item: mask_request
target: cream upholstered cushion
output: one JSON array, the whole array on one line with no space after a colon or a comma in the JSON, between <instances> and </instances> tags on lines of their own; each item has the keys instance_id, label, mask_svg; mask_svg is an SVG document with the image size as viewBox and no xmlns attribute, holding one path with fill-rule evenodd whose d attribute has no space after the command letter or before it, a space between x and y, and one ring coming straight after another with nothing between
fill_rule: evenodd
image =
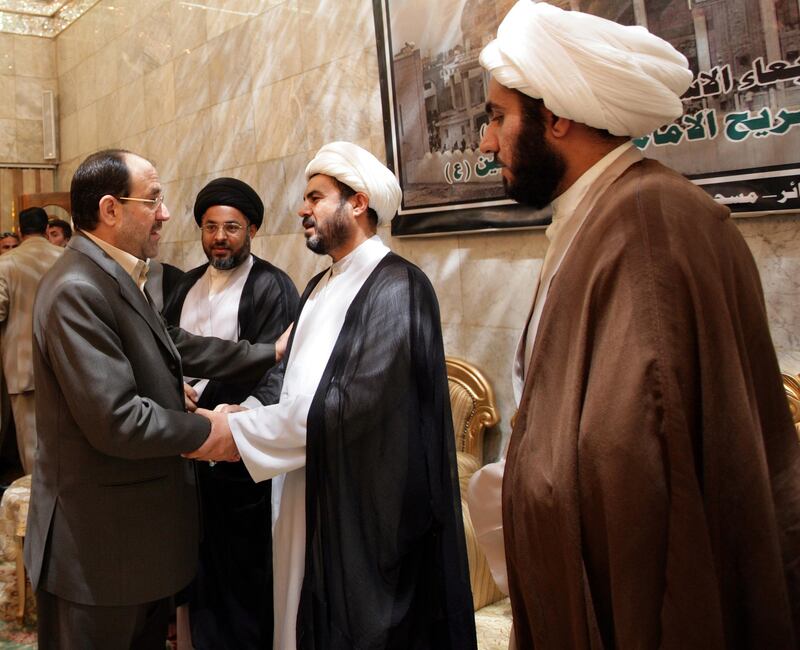
<instances>
[{"instance_id":1,"label":"cream upholstered cushion","mask_svg":"<svg viewBox=\"0 0 800 650\"><path fill-rule=\"evenodd\" d=\"M463 452L467 451L467 438L468 424L474 413L475 409L475 403L473 398L467 390L460 384L450 381L449 387L453 424L455 439L455 447L457 452Z\"/></svg>"},{"instance_id":2,"label":"cream upholstered cushion","mask_svg":"<svg viewBox=\"0 0 800 650\"><path fill-rule=\"evenodd\" d=\"M474 610L478 611L485 606L502 599L504 595L497 587L492 577L491 572L484 554L479 545L472 523L466 498L466 488L470 478L479 467L477 459L469 454L462 452L457 452L459 479L462 497L461 501L469 566Z\"/></svg>"}]
</instances>

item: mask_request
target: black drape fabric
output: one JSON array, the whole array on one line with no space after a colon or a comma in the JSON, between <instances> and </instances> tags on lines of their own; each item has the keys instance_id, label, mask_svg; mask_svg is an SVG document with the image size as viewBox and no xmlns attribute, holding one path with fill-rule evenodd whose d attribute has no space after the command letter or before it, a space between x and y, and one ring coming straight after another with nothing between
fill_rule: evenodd
<instances>
[{"instance_id":1,"label":"black drape fabric","mask_svg":"<svg viewBox=\"0 0 800 650\"><path fill-rule=\"evenodd\" d=\"M391 252L383 259L354 299L308 414L306 510L307 528L306 564L298 622L298 647L304 650L373 649L475 649L475 633L438 304L431 284L419 269ZM318 275L304 295L320 280Z\"/></svg>"},{"instance_id":2,"label":"black drape fabric","mask_svg":"<svg viewBox=\"0 0 800 650\"><path fill-rule=\"evenodd\" d=\"M254 483L243 463L196 464L202 514L203 535L197 576L187 593L189 601L193 644L196 650L239 650L270 648L272 643L273 627L271 540L271 482ZM298 302L298 294L290 278L282 270L254 256L254 263L243 288L238 313L240 339L256 342L274 342L294 319ZM198 406L211 409L221 403L239 403L246 398L254 387L252 382L220 382L210 381L201 395ZM205 273L207 264L185 274L167 300L165 315L170 322L178 324L184 301L190 289Z\"/></svg>"}]
</instances>

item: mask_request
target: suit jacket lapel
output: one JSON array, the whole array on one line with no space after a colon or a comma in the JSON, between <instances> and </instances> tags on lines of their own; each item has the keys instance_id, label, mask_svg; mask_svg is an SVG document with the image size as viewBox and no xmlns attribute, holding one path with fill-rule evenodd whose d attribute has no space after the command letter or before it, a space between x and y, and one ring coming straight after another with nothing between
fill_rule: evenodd
<instances>
[{"instance_id":1,"label":"suit jacket lapel","mask_svg":"<svg viewBox=\"0 0 800 650\"><path fill-rule=\"evenodd\" d=\"M180 358L174 345L171 340L161 317L136 285L133 280L116 261L111 258L99 247L86 237L79 234L70 241L69 246L86 255L117 282L121 297L142 317L165 348L176 360Z\"/></svg>"}]
</instances>

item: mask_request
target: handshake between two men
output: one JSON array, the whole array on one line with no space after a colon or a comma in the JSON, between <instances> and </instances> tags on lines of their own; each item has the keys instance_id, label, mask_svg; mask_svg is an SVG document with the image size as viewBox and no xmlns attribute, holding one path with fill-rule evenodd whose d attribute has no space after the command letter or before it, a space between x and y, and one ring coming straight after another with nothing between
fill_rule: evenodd
<instances>
[{"instance_id":1,"label":"handshake between two men","mask_svg":"<svg viewBox=\"0 0 800 650\"><path fill-rule=\"evenodd\" d=\"M227 414L248 410L245 406L237 404L220 404L212 410L197 407L199 397L193 387L188 384L184 384L184 394L186 410L207 418L211 423L211 430L208 437L201 447L190 453L182 454L185 458L194 460L238 462L241 458L228 423ZM276 363L280 362L285 355L289 338L293 327L293 322L275 342L275 351Z\"/></svg>"}]
</instances>

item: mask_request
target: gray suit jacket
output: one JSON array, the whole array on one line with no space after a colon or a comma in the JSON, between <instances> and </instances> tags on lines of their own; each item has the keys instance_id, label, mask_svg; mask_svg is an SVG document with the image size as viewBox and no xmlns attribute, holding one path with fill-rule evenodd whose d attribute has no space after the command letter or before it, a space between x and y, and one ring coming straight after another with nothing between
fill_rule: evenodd
<instances>
[{"instance_id":1,"label":"gray suit jacket","mask_svg":"<svg viewBox=\"0 0 800 650\"><path fill-rule=\"evenodd\" d=\"M34 310L34 359L39 439L25 545L25 560L33 586L72 601L92 605L128 605L155 600L175 593L191 581L197 564L198 526L196 486L192 463L179 456L202 445L211 429L207 419L184 412L182 381L183 374L224 380L257 378L274 362L274 347L191 336L179 329L169 330L127 273L88 238L77 235L41 283Z\"/></svg>"}]
</instances>

